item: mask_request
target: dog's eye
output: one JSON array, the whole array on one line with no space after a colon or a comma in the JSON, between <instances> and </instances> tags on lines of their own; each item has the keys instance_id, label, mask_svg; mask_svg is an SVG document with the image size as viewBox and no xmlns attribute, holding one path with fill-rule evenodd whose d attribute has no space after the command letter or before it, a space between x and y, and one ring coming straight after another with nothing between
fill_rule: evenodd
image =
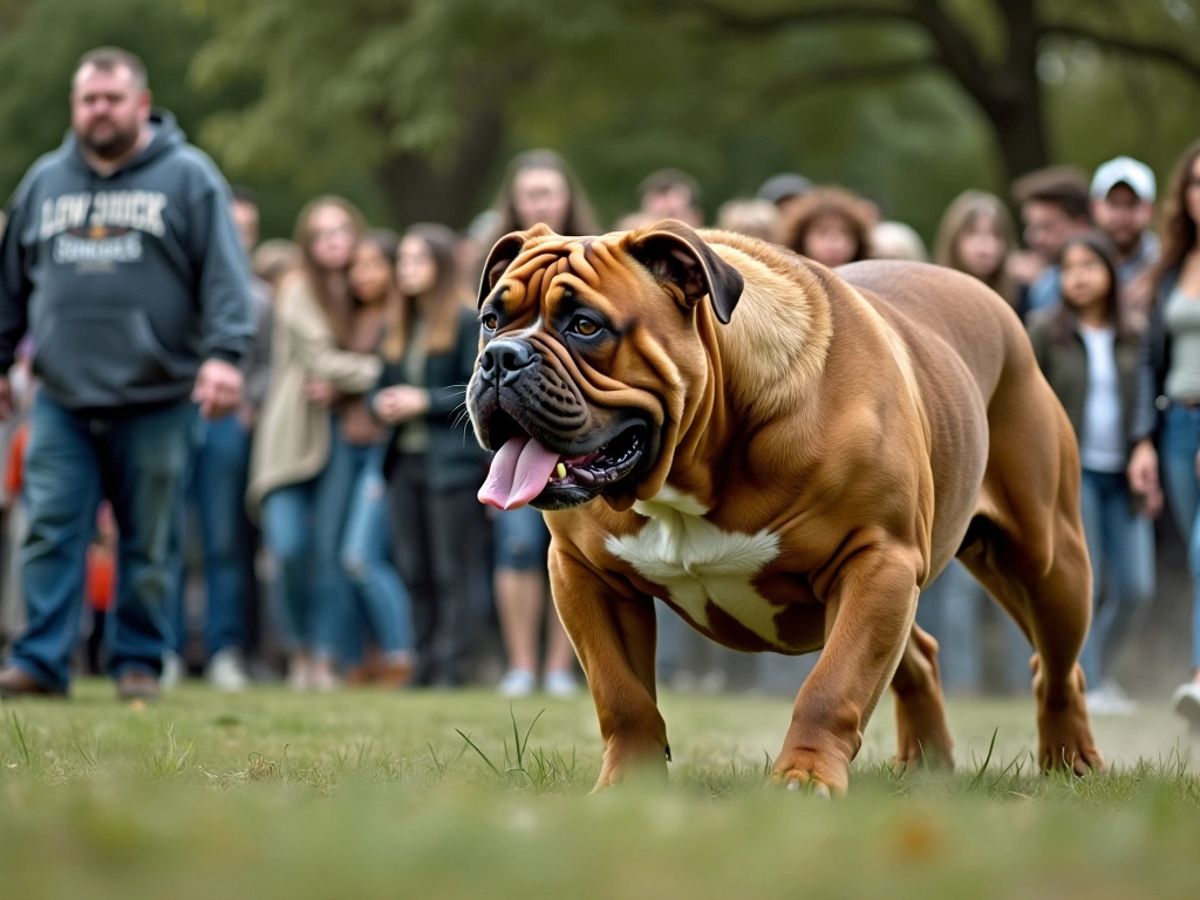
<instances>
[{"instance_id":1,"label":"dog's eye","mask_svg":"<svg viewBox=\"0 0 1200 900\"><path fill-rule=\"evenodd\" d=\"M579 316L572 321L570 328L571 331L584 337L589 337L594 335L600 331L600 325L590 318Z\"/></svg>"},{"instance_id":2,"label":"dog's eye","mask_svg":"<svg viewBox=\"0 0 1200 900\"><path fill-rule=\"evenodd\" d=\"M483 327L489 331L493 331L498 325L498 317L494 312L490 312L483 315L480 320Z\"/></svg>"}]
</instances>

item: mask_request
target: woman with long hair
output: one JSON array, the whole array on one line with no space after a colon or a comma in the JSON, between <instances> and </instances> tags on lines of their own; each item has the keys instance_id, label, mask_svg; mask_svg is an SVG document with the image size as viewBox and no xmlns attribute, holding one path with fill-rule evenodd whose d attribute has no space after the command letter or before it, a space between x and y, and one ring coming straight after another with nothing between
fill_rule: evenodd
<instances>
[{"instance_id":1,"label":"woman with long hair","mask_svg":"<svg viewBox=\"0 0 1200 900\"><path fill-rule=\"evenodd\" d=\"M516 155L507 168L493 208L499 213L495 226L495 238L516 230L524 230L540 222L547 224L557 233L565 235L595 235L599 229L598 221L578 179L566 162L558 153L547 149L534 149ZM483 248L485 256L490 247L490 243Z\"/></svg>"},{"instance_id":2,"label":"woman with long hair","mask_svg":"<svg viewBox=\"0 0 1200 900\"><path fill-rule=\"evenodd\" d=\"M342 400L338 440L346 446L335 457L346 469L344 482L350 485L342 539L342 563L355 589L355 606L348 610L342 661L348 668L346 680L369 681L384 687L404 686L412 671L411 611L408 594L391 560L391 538L386 485L382 470L386 434L375 420L363 394ZM350 292L354 302L354 327L350 345L351 350L377 352L388 321L394 318L401 299L396 273L398 238L392 231L375 230L365 233L355 246L348 275ZM370 665L364 665L363 642L364 624L377 652Z\"/></svg>"},{"instance_id":3,"label":"woman with long hair","mask_svg":"<svg viewBox=\"0 0 1200 900\"><path fill-rule=\"evenodd\" d=\"M952 201L943 214L934 244L934 263L970 274L994 290L1020 313L1018 292L1007 267L1009 257L1016 248L1016 232L1011 215L1000 199L989 193L977 190L969 190L960 194Z\"/></svg>"},{"instance_id":4,"label":"woman with long hair","mask_svg":"<svg viewBox=\"0 0 1200 900\"><path fill-rule=\"evenodd\" d=\"M1139 368L1133 436L1137 442L1129 467L1129 479L1134 491L1142 496L1148 512L1155 513L1163 505L1159 477L1160 455L1167 502L1188 549L1189 567L1193 576L1192 677L1178 688L1173 697L1174 708L1195 726L1200 726L1200 528L1197 523L1200 506L1200 253L1200 139L1188 147L1177 162L1166 193L1161 228L1162 254L1155 270L1155 301L1144 338Z\"/></svg>"},{"instance_id":5,"label":"woman with long hair","mask_svg":"<svg viewBox=\"0 0 1200 900\"><path fill-rule=\"evenodd\" d=\"M1132 713L1133 705L1113 677L1113 664L1134 629L1137 615L1153 597L1155 586L1154 536L1151 520L1140 514L1126 476L1132 410L1140 340L1126 320L1118 301L1119 281L1116 249L1104 233L1092 230L1067 239L1060 258L1061 303L1032 314L1028 329L1039 365L1066 410L1078 440L1082 466L1081 513L1092 567L1094 615L1081 660L1087 682L1088 711L1100 715Z\"/></svg>"},{"instance_id":6,"label":"woman with long hair","mask_svg":"<svg viewBox=\"0 0 1200 900\"><path fill-rule=\"evenodd\" d=\"M282 280L276 303L270 383L253 444L248 505L261 516L264 541L275 562L280 613L289 644L289 679L294 688L328 690L336 686L334 662L341 647L350 588L338 554L349 488L341 461L346 445L340 430L339 397L360 395L376 383L381 365L375 353L349 349L356 340L354 308L347 281L353 250L365 228L362 215L348 200L324 195L308 203L298 215L294 240L301 249L302 264Z\"/></svg>"},{"instance_id":7,"label":"woman with long hair","mask_svg":"<svg viewBox=\"0 0 1200 900\"><path fill-rule=\"evenodd\" d=\"M401 240L396 264L401 301L391 308L382 343L383 370L371 405L377 417L392 427L383 464L391 505L395 560L410 594L416 637L415 685L460 686L470 678L486 609L487 549L490 545L488 519L476 496L484 475L484 455L465 427L464 399L478 349L478 326L473 309L463 304L456 264L457 235L442 225L423 224L410 227Z\"/></svg>"}]
</instances>

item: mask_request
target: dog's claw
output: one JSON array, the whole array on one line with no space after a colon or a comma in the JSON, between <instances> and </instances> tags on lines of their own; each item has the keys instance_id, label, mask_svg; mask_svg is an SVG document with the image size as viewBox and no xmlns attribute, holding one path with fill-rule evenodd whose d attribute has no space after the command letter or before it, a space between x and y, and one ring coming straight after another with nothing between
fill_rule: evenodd
<instances>
[{"instance_id":1,"label":"dog's claw","mask_svg":"<svg viewBox=\"0 0 1200 900\"><path fill-rule=\"evenodd\" d=\"M812 796L822 799L828 800L832 798L831 790L828 786L818 781L802 781L801 779L791 778L786 783L786 790L790 792L797 792L805 790Z\"/></svg>"}]
</instances>

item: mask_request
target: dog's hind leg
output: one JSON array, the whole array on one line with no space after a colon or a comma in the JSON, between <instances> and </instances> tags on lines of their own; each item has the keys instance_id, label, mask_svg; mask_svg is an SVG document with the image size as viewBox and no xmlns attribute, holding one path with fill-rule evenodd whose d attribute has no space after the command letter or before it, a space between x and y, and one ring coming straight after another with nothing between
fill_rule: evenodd
<instances>
[{"instance_id":1,"label":"dog's hind leg","mask_svg":"<svg viewBox=\"0 0 1200 900\"><path fill-rule=\"evenodd\" d=\"M899 665L892 681L898 732L898 751L892 765L898 772L914 766L953 769L953 744L947 727L937 657L938 645L936 640L914 623Z\"/></svg>"},{"instance_id":2,"label":"dog's hind leg","mask_svg":"<svg viewBox=\"0 0 1200 900\"><path fill-rule=\"evenodd\" d=\"M1103 758L1095 746L1084 702L1084 677L1078 662L1091 616L1091 572L1079 512L1080 469L1065 414L1058 408L1055 418L1030 425L1028 414L1007 419L1004 428L992 428L992 454L985 480L980 514L973 521L959 558L1013 617L1031 641L1036 652L1032 662L1034 689L1038 707L1039 759L1043 768L1064 768L1080 774L1105 767ZM1004 446L1005 441L1023 441L1023 446ZM1044 467L1029 466L1030 461L1044 461Z\"/></svg>"}]
</instances>

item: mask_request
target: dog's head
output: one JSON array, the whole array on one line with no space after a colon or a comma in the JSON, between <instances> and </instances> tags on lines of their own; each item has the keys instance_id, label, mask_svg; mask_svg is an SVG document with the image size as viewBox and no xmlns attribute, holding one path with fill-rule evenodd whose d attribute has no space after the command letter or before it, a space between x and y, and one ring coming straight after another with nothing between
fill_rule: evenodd
<instances>
[{"instance_id":1,"label":"dog's head","mask_svg":"<svg viewBox=\"0 0 1200 900\"><path fill-rule=\"evenodd\" d=\"M569 508L602 496L617 510L657 494L670 470L678 437L695 413L688 392L713 374L701 331L712 326L712 317L697 310L706 297L717 321L728 322L743 288L742 276L715 253L697 233L681 223L667 220L645 229L590 238L561 237L543 226L502 237L486 259L479 295L481 349L467 394L470 416L480 444L497 452L480 499L506 509L529 503L546 510Z\"/></svg>"}]
</instances>

